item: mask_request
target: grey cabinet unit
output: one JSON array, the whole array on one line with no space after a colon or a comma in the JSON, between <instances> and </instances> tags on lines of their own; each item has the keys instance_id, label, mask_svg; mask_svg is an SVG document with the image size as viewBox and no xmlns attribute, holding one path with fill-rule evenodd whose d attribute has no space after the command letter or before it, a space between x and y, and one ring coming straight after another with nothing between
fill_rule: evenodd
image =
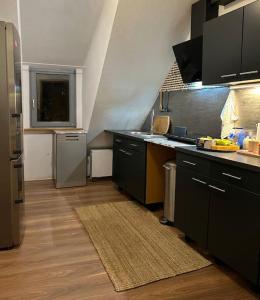
<instances>
[{"instance_id":1,"label":"grey cabinet unit","mask_svg":"<svg viewBox=\"0 0 260 300\"><path fill-rule=\"evenodd\" d=\"M54 138L54 154L53 159L54 167L53 165L54 177L56 188L66 187L81 186L86 185L86 155L87 151L86 134L84 131L76 131L72 132L60 131L56 131Z\"/></svg>"}]
</instances>

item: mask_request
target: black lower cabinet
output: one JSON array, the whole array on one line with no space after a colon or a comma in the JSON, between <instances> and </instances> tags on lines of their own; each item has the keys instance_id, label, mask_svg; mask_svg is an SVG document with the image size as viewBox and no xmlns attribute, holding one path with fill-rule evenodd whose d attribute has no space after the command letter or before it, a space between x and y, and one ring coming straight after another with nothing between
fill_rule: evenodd
<instances>
[{"instance_id":1,"label":"black lower cabinet","mask_svg":"<svg viewBox=\"0 0 260 300\"><path fill-rule=\"evenodd\" d=\"M190 238L198 243L202 247L206 247L207 245L208 216L209 206L209 192L207 184L208 180L207 178L196 173L179 166L177 167L177 171L176 198L175 208L176 212L175 217L175 222L176 226L184 232Z\"/></svg>"},{"instance_id":2,"label":"black lower cabinet","mask_svg":"<svg viewBox=\"0 0 260 300\"><path fill-rule=\"evenodd\" d=\"M209 252L242 274L246 278L256 285L258 284L259 261L260 221L259 215L260 211L260 201L259 196L239 188L214 181L211 185L209 223L208 246Z\"/></svg>"},{"instance_id":3,"label":"black lower cabinet","mask_svg":"<svg viewBox=\"0 0 260 300\"><path fill-rule=\"evenodd\" d=\"M145 203L146 195L146 147L145 142L137 142L128 138L120 137L114 136L113 159L113 180L116 184L130 195L141 203Z\"/></svg>"},{"instance_id":4,"label":"black lower cabinet","mask_svg":"<svg viewBox=\"0 0 260 300\"><path fill-rule=\"evenodd\" d=\"M191 162L187 168L182 163L183 154L177 152L176 202L175 209L175 221L176 227L180 229L190 238L196 242L214 256L219 259L238 272L256 286L259 286L260 264L260 196L257 192L260 178L260 174L221 163L211 162L206 159L209 163L207 165L197 161L195 156L188 157L186 152L185 161ZM190 170L194 166L194 171ZM247 178L251 178L250 183ZM201 174L209 174L206 176Z\"/></svg>"},{"instance_id":5,"label":"black lower cabinet","mask_svg":"<svg viewBox=\"0 0 260 300\"><path fill-rule=\"evenodd\" d=\"M127 153L128 153L127 164L128 175L127 176L126 191L133 197L139 201L143 203L145 203L145 198L146 176L146 163L145 165L146 156L144 152L140 152L133 150L128 150Z\"/></svg>"},{"instance_id":6,"label":"black lower cabinet","mask_svg":"<svg viewBox=\"0 0 260 300\"><path fill-rule=\"evenodd\" d=\"M126 172L127 166L127 157L120 147L115 147L113 153L113 179L120 188L125 189L128 175Z\"/></svg>"}]
</instances>

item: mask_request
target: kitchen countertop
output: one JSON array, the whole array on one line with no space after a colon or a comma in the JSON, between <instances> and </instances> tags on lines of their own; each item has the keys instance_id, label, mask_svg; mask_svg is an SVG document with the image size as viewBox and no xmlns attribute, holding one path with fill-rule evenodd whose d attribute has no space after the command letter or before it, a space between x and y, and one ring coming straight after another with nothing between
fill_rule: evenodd
<instances>
[{"instance_id":1,"label":"kitchen countertop","mask_svg":"<svg viewBox=\"0 0 260 300\"><path fill-rule=\"evenodd\" d=\"M151 143L167 147L175 149L177 147L183 147L181 146L190 147L194 145L189 145L185 143L182 143L177 141L169 140L165 137L161 137L163 138L157 138L145 139L144 141L148 143Z\"/></svg>"},{"instance_id":2,"label":"kitchen countertop","mask_svg":"<svg viewBox=\"0 0 260 300\"><path fill-rule=\"evenodd\" d=\"M155 137L151 138L147 138L134 134L132 134L130 130L104 130L109 133L116 134L133 138L137 140L140 140L145 142L150 143L156 144L168 147L173 148L180 146L189 146L187 144L175 141L168 140L167 138L162 135L158 137L158 135ZM134 131L136 130L131 130Z\"/></svg>"},{"instance_id":3,"label":"kitchen countertop","mask_svg":"<svg viewBox=\"0 0 260 300\"><path fill-rule=\"evenodd\" d=\"M137 140L145 141L147 138L144 137L137 134L134 134L130 132L137 131L141 131L139 130L105 130L105 132L119 135L123 136L130 137ZM162 135L161 138L164 138Z\"/></svg>"},{"instance_id":4,"label":"kitchen countertop","mask_svg":"<svg viewBox=\"0 0 260 300\"><path fill-rule=\"evenodd\" d=\"M146 138L133 134L128 130L106 130L106 132L119 135L126 136L149 143L157 144L163 146L175 149L178 151L193 155L199 156L203 158L218 162L227 164L243 168L251 171L260 172L260 159L256 157L247 156L239 154L235 152L230 153L212 152L200 150L196 148L196 146L174 141L168 140L165 136L150 138Z\"/></svg>"},{"instance_id":5,"label":"kitchen countertop","mask_svg":"<svg viewBox=\"0 0 260 300\"><path fill-rule=\"evenodd\" d=\"M203 158L222 163L228 164L234 166L240 167L251 171L260 172L260 159L256 157L253 157L239 154L235 152L227 153L215 152L211 152L197 149L196 146L182 146L180 147L176 147L176 151L182 152L188 154L195 155Z\"/></svg>"}]
</instances>

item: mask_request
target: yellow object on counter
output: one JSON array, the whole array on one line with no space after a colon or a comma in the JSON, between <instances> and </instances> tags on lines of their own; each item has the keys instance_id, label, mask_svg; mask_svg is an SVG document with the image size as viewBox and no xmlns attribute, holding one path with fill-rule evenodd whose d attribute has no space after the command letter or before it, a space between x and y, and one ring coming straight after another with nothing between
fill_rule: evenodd
<instances>
[{"instance_id":1,"label":"yellow object on counter","mask_svg":"<svg viewBox=\"0 0 260 300\"><path fill-rule=\"evenodd\" d=\"M225 151L237 151L241 148L237 145L231 145L227 146L217 145L216 146L212 146L212 150Z\"/></svg>"}]
</instances>

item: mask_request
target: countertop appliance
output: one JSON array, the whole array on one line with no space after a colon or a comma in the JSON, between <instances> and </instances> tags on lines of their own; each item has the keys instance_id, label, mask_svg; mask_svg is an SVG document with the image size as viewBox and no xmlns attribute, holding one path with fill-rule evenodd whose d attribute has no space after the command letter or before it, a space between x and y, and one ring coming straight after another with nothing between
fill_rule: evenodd
<instances>
[{"instance_id":1,"label":"countertop appliance","mask_svg":"<svg viewBox=\"0 0 260 300\"><path fill-rule=\"evenodd\" d=\"M23 217L24 213L24 187L23 164L23 145L22 134L23 130L22 119L21 86L21 70L20 47L20 41L18 33L13 24L0 21L0 115L1 137L0 166L1 164L0 183L0 248L11 248L20 244L22 240L24 231Z\"/></svg>"},{"instance_id":2,"label":"countertop appliance","mask_svg":"<svg viewBox=\"0 0 260 300\"><path fill-rule=\"evenodd\" d=\"M55 131L54 144L54 154L53 158L54 168L54 177L56 188L79 186L86 185L87 169L86 170L87 162L86 158L87 150L86 132L82 130L83 131Z\"/></svg>"},{"instance_id":3,"label":"countertop appliance","mask_svg":"<svg viewBox=\"0 0 260 300\"><path fill-rule=\"evenodd\" d=\"M192 5L191 26L191 40L173 46L173 49L178 66L184 83L190 83L198 81L202 81L202 59L203 37L203 23L209 20L218 16L218 9L219 3L214 0L200 0Z\"/></svg>"},{"instance_id":4,"label":"countertop appliance","mask_svg":"<svg viewBox=\"0 0 260 300\"><path fill-rule=\"evenodd\" d=\"M189 144L195 145L196 143L197 138L201 136L200 134L196 135L188 135L187 127L183 127L177 126L173 128L173 132L168 134L163 135L168 138L167 139L184 143Z\"/></svg>"}]
</instances>

